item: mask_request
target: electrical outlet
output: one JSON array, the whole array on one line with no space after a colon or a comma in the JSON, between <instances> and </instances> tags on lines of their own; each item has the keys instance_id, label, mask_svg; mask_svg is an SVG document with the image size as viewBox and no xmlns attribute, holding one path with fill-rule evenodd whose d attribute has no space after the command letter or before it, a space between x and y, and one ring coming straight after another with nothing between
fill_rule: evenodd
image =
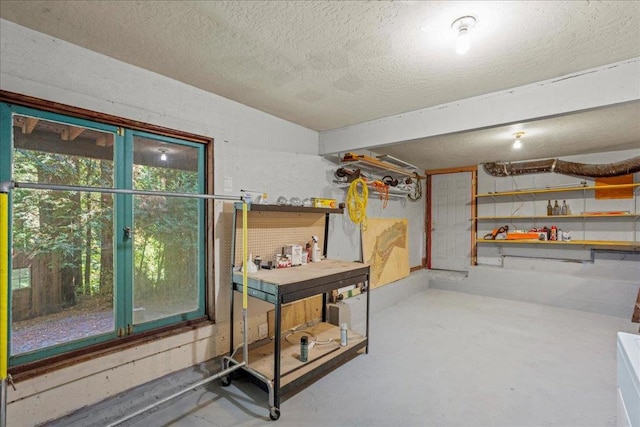
<instances>
[{"instance_id":1,"label":"electrical outlet","mask_svg":"<svg viewBox=\"0 0 640 427\"><path fill-rule=\"evenodd\" d=\"M264 323L259 325L258 330L259 339L262 339L267 337L268 335L268 324L266 323Z\"/></svg>"}]
</instances>

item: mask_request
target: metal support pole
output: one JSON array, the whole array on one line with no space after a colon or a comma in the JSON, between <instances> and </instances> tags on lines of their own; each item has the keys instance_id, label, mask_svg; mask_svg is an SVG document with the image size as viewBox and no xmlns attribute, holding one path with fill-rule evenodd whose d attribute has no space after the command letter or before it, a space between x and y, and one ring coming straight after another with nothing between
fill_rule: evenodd
<instances>
[{"instance_id":1,"label":"metal support pole","mask_svg":"<svg viewBox=\"0 0 640 427\"><path fill-rule=\"evenodd\" d=\"M0 427L7 427L7 420L6 422L7 414L6 416L7 408L7 390L8 392L7 383L7 378L2 378L1 384L0 399L1 400L0 407L1 411L0 416Z\"/></svg>"},{"instance_id":2,"label":"metal support pole","mask_svg":"<svg viewBox=\"0 0 640 427\"><path fill-rule=\"evenodd\" d=\"M9 232L8 211L8 205L9 201L8 192L3 189L0 193L0 349L0 378L1 382L0 397L0 427L6 427L7 423L7 391L8 373L7 375L9 353L8 344L9 292L9 245L8 236Z\"/></svg>"},{"instance_id":3,"label":"metal support pole","mask_svg":"<svg viewBox=\"0 0 640 427\"><path fill-rule=\"evenodd\" d=\"M243 197L236 196L165 192L77 186L58 185L1 181L0 186L0 349L0 376L1 381L0 396L0 427L6 427L6 409L8 377L7 373L8 359L8 311L9 273L8 269L9 249L8 233L9 229L8 208L8 193L15 188L24 188L40 190L73 191L119 194L177 197L237 201L243 201L243 258L246 263L247 255L247 204ZM248 357L247 312L247 268L243 268L243 318L245 327L244 346L244 358L243 362L231 366L172 395L166 397L154 403L110 424L109 427L117 426L162 404L178 397L192 390L246 366Z\"/></svg>"},{"instance_id":4,"label":"metal support pole","mask_svg":"<svg viewBox=\"0 0 640 427\"><path fill-rule=\"evenodd\" d=\"M244 337L243 344L243 362L248 365L248 321L247 316L248 294L248 240L247 217L247 205L246 201L243 201L242 208L242 217L243 237L242 241L243 245L243 259L242 263L243 279L243 327Z\"/></svg>"},{"instance_id":5,"label":"metal support pole","mask_svg":"<svg viewBox=\"0 0 640 427\"><path fill-rule=\"evenodd\" d=\"M188 388L182 390L176 393L166 397L148 406L126 416L106 426L108 427L113 427L121 424L156 407L185 394L190 391L201 386L228 374L244 366L245 362L233 366L205 379L193 384Z\"/></svg>"},{"instance_id":6,"label":"metal support pole","mask_svg":"<svg viewBox=\"0 0 640 427\"><path fill-rule=\"evenodd\" d=\"M246 367L248 363L247 307L248 292L247 287L247 273L248 269L243 263L243 309L244 333L244 359L241 363L235 364L229 367L210 377L193 384L188 388L166 397L154 403L108 425L107 427L113 427L121 424L158 406L182 395L193 389L197 388L212 381L227 375L238 369ZM242 202L243 210L243 257L245 263L247 256L247 204L243 197ZM210 198L219 198L216 196L201 195ZM226 200L236 200L239 198L229 198Z\"/></svg>"}]
</instances>

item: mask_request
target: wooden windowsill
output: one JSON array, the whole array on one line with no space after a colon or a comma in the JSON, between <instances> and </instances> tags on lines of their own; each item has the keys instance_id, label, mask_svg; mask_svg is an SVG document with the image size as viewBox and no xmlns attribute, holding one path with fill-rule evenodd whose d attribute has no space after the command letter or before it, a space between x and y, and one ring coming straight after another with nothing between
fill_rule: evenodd
<instances>
[{"instance_id":1,"label":"wooden windowsill","mask_svg":"<svg viewBox=\"0 0 640 427\"><path fill-rule=\"evenodd\" d=\"M146 343L173 336L206 326L213 325L212 321L205 317L188 321L158 329L143 332L111 341L98 344L37 361L11 367L7 370L15 383L43 375L54 371L78 364L100 357L125 350Z\"/></svg>"}]
</instances>

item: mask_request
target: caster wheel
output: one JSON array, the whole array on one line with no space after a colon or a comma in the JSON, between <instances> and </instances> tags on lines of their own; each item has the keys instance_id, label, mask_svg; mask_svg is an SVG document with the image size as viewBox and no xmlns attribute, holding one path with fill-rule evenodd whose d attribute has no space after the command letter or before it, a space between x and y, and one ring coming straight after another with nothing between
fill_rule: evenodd
<instances>
[{"instance_id":1,"label":"caster wheel","mask_svg":"<svg viewBox=\"0 0 640 427\"><path fill-rule=\"evenodd\" d=\"M224 387L228 387L231 383L231 378L228 376L225 376L221 377L221 385Z\"/></svg>"},{"instance_id":2,"label":"caster wheel","mask_svg":"<svg viewBox=\"0 0 640 427\"><path fill-rule=\"evenodd\" d=\"M274 407L272 407L271 409L270 407L270 411L269 415L271 420L275 421L279 419L280 417L280 411L278 408Z\"/></svg>"}]
</instances>

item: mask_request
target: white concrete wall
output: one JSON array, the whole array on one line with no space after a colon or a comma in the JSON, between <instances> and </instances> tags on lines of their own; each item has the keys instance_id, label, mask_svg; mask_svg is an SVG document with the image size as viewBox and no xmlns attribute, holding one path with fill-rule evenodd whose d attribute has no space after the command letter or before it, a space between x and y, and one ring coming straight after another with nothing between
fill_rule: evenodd
<instances>
[{"instance_id":1,"label":"white concrete wall","mask_svg":"<svg viewBox=\"0 0 640 427\"><path fill-rule=\"evenodd\" d=\"M524 301L606 314L630 319L640 283L640 253L620 252L570 246L533 246L478 244L478 267L471 267L467 277L455 280L445 277L430 278L430 287ZM546 203L566 196L575 215L583 211L624 210L640 213L639 189L635 189L636 198L628 199L596 200L592 191L583 194L553 193L536 195L535 202L531 196L486 198L479 201L478 216L509 215L546 215ZM640 222L635 218L570 219L558 220L552 217L537 221L537 227L557 225L566 230L570 230L574 239L631 240L640 238ZM542 188L546 186L574 185L586 180L589 185L594 185L593 180L551 173L525 175L501 178L491 177L478 165L478 193L498 192L529 188ZM614 152L566 157L561 159L591 164L611 163L638 156L638 149ZM495 221L481 221L478 226L479 237L492 228L506 224L513 228L532 227L533 219L519 221L502 219ZM635 182L640 182L640 174L635 174Z\"/></svg>"},{"instance_id":2,"label":"white concrete wall","mask_svg":"<svg viewBox=\"0 0 640 427\"><path fill-rule=\"evenodd\" d=\"M237 194L244 188L266 192L272 201L281 195L288 197L332 197L343 201L346 193L332 185L333 171L338 166L318 155L318 133L229 100L7 22L0 19L0 85L1 89L215 138L215 193L220 194ZM17 384L18 391L9 390L8 422L12 426L32 425L57 417L142 383L211 358L228 350L228 266L221 263L221 256L229 246L223 230L216 230L215 324L102 357ZM369 201L368 216L373 217L403 217L409 219L410 245L410 265L419 266L424 255L424 198L418 202L392 200L385 210L374 196ZM360 236L356 227L344 215L331 218L328 254L332 257L351 260L360 259ZM379 305L398 289L421 289L427 282L425 274L413 274L402 288L404 281L372 292L373 306ZM626 260L607 259L605 270L616 276L612 280L628 284L626 277L637 272ZM255 337L257 325L266 319L267 304L252 304L250 308L250 338ZM583 273L573 271L553 275L555 279L548 281L549 266L540 266L545 272L535 275L528 283L545 280L549 283L561 282L563 276L576 277ZM492 267L485 267L487 281L504 279L503 271L511 271L508 280L518 281L518 267L513 263L512 268L491 274ZM222 202L216 202L216 227L225 227ZM490 191L491 185L481 177L479 191ZM339 145L324 148L325 152L343 150ZM231 188L227 192L224 184L230 182ZM482 254L494 259L496 254ZM627 67L638 67L635 62Z\"/></svg>"},{"instance_id":3,"label":"white concrete wall","mask_svg":"<svg viewBox=\"0 0 640 427\"><path fill-rule=\"evenodd\" d=\"M546 215L546 207L549 199L553 204L557 199L560 205L565 198L574 215L587 211L628 211L634 213L640 212L640 189L635 188L635 198L621 199L596 199L593 191L582 192L537 194L533 197L528 195L514 197L478 198L478 216L495 216ZM512 229L523 229L533 227L556 226L571 233L571 237L576 240L618 240L623 241L634 240L634 235L640 238L640 222L635 218L588 218L562 219L547 218L538 219L478 221L478 236L481 237L492 229L506 224ZM583 181L589 186L595 186L594 178L576 177L554 173L529 174L511 177L491 177L480 164L478 170L478 193L500 192L536 188L567 186L579 186ZM488 244L480 244L478 251L478 264L501 265L504 257L546 258L591 261L592 257L591 250L573 246L553 247L546 246L538 247L504 245L500 247ZM562 157L561 160L590 164L603 164L621 161L638 155L639 150L627 150L604 153ZM635 177L635 182L640 182L640 172Z\"/></svg>"},{"instance_id":4,"label":"white concrete wall","mask_svg":"<svg viewBox=\"0 0 640 427\"><path fill-rule=\"evenodd\" d=\"M240 188L268 192L271 202L281 195L287 197L333 197L343 201L346 193L333 187L332 182L336 165L318 155L318 133L221 97L25 28L0 19L0 89L214 138L215 174L215 194L240 195ZM8 423L12 426L34 425L58 417L147 381L201 362L228 351L229 267L221 262L225 251L229 251L229 243L220 227L225 227L222 202L216 202L215 219L216 228L215 245L215 324L102 357L18 383L16 392L9 390ZM416 203L392 200L384 211L381 202L372 197L369 206L369 216L402 217L410 219L411 265L419 265L424 254L424 200ZM359 234L346 215L332 218L329 239L329 256L349 260L359 259L360 245ZM257 339L257 325L266 322L266 311L273 306L252 301L249 312L249 339Z\"/></svg>"}]
</instances>

